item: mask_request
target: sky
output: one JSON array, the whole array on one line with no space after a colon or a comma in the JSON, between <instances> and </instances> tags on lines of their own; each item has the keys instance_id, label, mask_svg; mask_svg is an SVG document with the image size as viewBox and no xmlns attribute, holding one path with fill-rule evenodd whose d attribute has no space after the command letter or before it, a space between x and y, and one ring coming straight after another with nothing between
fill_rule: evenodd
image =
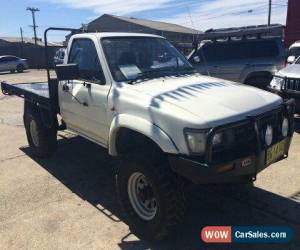
<instances>
[{"instance_id":1,"label":"sky","mask_svg":"<svg viewBox=\"0 0 300 250\"><path fill-rule=\"evenodd\" d=\"M36 7L40 9L36 14L36 20L38 27L38 36L42 37L44 30L50 26L79 28L83 23L87 23L105 13L110 14L134 17L175 23L181 25L204 31L211 28L222 28L251 25L267 24L268 4L269 0L0 0L1 4L0 13L0 36L20 36L20 27L22 27L25 37L33 37L31 12L26 11L26 7ZM287 0L272 0L272 23L278 23L285 24L286 20L287 4ZM50 41L59 41L63 40L65 34L61 33L51 33Z\"/></svg>"}]
</instances>

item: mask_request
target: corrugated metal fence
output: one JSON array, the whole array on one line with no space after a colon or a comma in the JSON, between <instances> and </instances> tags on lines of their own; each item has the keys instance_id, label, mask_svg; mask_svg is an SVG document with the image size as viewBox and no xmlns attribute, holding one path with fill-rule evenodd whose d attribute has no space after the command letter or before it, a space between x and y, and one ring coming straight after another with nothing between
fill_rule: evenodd
<instances>
[{"instance_id":1,"label":"corrugated metal fence","mask_svg":"<svg viewBox=\"0 0 300 250\"><path fill-rule=\"evenodd\" d=\"M0 55L12 55L23 58L27 59L29 64L30 68L45 68L46 66L45 53L45 48L40 46L37 46L30 44L12 43L8 43L4 44L0 44ZM53 62L53 59L55 52L58 48L59 47L49 47L49 57L50 63L52 66Z\"/></svg>"}]
</instances>

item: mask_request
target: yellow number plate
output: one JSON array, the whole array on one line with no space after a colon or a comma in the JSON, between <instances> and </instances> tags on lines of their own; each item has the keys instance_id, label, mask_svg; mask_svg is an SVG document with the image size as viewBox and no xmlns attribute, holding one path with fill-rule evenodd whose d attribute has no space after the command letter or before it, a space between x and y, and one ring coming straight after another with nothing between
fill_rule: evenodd
<instances>
[{"instance_id":1,"label":"yellow number plate","mask_svg":"<svg viewBox=\"0 0 300 250\"><path fill-rule=\"evenodd\" d=\"M274 162L284 155L286 140L282 140L282 141L278 143L267 149L266 156L266 165L268 165Z\"/></svg>"}]
</instances>

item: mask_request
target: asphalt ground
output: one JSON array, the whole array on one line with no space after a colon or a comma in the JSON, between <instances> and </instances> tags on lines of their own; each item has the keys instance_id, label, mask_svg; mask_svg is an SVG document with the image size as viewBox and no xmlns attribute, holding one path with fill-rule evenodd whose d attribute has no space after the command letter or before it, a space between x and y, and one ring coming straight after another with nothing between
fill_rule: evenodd
<instances>
[{"instance_id":1,"label":"asphalt ground","mask_svg":"<svg viewBox=\"0 0 300 250\"><path fill-rule=\"evenodd\" d=\"M187 194L188 202L187 218L171 238L166 241L158 243L151 243L141 240L135 235L131 233L128 227L123 221L123 214L117 199L114 187L114 178L112 169L115 164L119 164L116 160L108 155L106 150L69 132L58 132L59 145L56 154L50 159L39 159L33 156L28 146L22 121L23 109L23 100L17 97L0 95L0 249L188 249L278 249L283 250L300 248L300 118L296 118L296 129L290 151L289 158L281 161L271 166L259 174L254 186L247 185L197 186L190 187ZM207 225L288 226L294 230L294 238L290 244L206 244L200 240L201 229ZM46 81L45 72L41 70L32 70L20 74L0 73L0 81L6 81L16 83Z\"/></svg>"}]
</instances>

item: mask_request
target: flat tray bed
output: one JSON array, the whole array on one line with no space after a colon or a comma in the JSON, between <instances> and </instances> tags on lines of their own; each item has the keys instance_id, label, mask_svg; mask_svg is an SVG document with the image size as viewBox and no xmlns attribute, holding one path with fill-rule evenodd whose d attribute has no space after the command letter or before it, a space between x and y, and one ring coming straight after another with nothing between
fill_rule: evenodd
<instances>
[{"instance_id":1,"label":"flat tray bed","mask_svg":"<svg viewBox=\"0 0 300 250\"><path fill-rule=\"evenodd\" d=\"M23 98L26 100L34 103L45 108L50 109L51 105L50 104L49 90L48 86L48 82L25 83L15 84L11 84L6 82L2 82L1 87L3 94L8 95L15 95Z\"/></svg>"}]
</instances>

